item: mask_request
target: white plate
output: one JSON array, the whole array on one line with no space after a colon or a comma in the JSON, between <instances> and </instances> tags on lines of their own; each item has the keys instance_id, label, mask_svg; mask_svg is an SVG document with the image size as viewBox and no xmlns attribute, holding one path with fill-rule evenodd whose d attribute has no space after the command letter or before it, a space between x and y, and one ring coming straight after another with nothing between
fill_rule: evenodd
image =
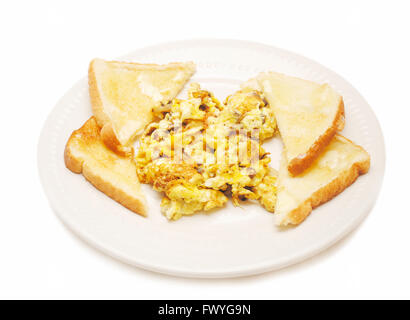
<instances>
[{"instance_id":1,"label":"white plate","mask_svg":"<svg viewBox=\"0 0 410 320\"><path fill-rule=\"evenodd\" d=\"M204 87L213 91L220 100L235 91L240 83L262 71L272 70L320 82L328 82L344 96L346 115L346 126L343 134L365 148L371 154L371 169L338 197L316 209L299 227L282 230L277 229L273 223L273 215L256 204L245 205L241 208L235 208L231 204L211 214L200 214L170 223L160 212L160 195L144 184L143 189L149 203L149 218L143 218L126 209L97 190L80 175L71 172L64 167L63 152L66 141L73 130L79 128L91 115L87 81L84 77L60 100L48 118L41 135L38 150L38 158L41 180L52 207L64 223L79 236L95 247L112 256L132 265L163 273L191 277L230 277L254 274L276 269L301 261L318 253L333 244L355 228L369 212L376 199L382 180L385 162L384 142L378 122L371 108L355 89L338 75L313 61L287 51L256 43L232 40L193 40L163 44L138 50L121 58L135 61L164 63L174 61L194 60L198 70L192 81L199 81ZM264 145L272 154L272 166L277 166L281 145L278 138Z\"/></svg>"}]
</instances>

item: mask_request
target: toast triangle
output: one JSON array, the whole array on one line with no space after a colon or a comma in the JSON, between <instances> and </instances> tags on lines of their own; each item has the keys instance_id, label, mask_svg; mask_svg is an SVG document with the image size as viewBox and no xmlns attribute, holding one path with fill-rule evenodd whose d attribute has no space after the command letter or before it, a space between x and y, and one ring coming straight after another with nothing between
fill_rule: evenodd
<instances>
[{"instance_id":1,"label":"toast triangle","mask_svg":"<svg viewBox=\"0 0 410 320\"><path fill-rule=\"evenodd\" d=\"M177 96L195 71L195 66L194 62L178 63L171 63L164 65L134 63L114 61L107 61L100 59L93 59L89 67L89 87L92 109L98 125L102 128L101 135L104 142L111 150L123 155L131 151L129 146L136 135L140 134L146 125L153 120L153 108L167 103Z\"/></svg>"},{"instance_id":2,"label":"toast triangle","mask_svg":"<svg viewBox=\"0 0 410 320\"><path fill-rule=\"evenodd\" d=\"M297 175L301 173L310 166L312 162L316 159L338 131L342 130L344 126L344 106L342 97L333 89L328 84L320 84L274 72L260 73L255 79L251 79L242 86L260 87L258 89L262 90L268 102L273 109L277 122L279 131L285 146L289 172L293 175Z\"/></svg>"},{"instance_id":3,"label":"toast triangle","mask_svg":"<svg viewBox=\"0 0 410 320\"><path fill-rule=\"evenodd\" d=\"M90 117L80 129L74 131L71 135L66 145L64 155L66 167L74 173L82 173L84 177L98 189L130 210L145 217L147 213L145 198L140 189L140 184L137 176L135 163L130 157L121 157L106 147L100 136L100 129L94 117Z\"/></svg>"},{"instance_id":4,"label":"toast triangle","mask_svg":"<svg viewBox=\"0 0 410 320\"><path fill-rule=\"evenodd\" d=\"M277 183L277 200L275 212L275 223L280 226L285 226L289 224L298 225L311 213L312 209L328 201L340 193L354 182L359 175L367 173L370 166L370 156L364 149L341 135L337 134L332 140L322 153L306 171L296 177L291 175L287 169L287 156L283 153L280 166Z\"/></svg>"}]
</instances>

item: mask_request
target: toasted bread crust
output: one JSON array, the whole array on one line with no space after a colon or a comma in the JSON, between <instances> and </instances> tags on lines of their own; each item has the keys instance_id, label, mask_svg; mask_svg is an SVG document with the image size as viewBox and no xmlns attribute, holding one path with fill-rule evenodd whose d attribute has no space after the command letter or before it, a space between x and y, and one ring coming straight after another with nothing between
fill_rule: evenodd
<instances>
[{"instance_id":1,"label":"toasted bread crust","mask_svg":"<svg viewBox=\"0 0 410 320\"><path fill-rule=\"evenodd\" d=\"M98 87L95 68L94 64L96 60L96 58L90 62L88 73L89 94L93 113L98 124L102 129L101 133L103 141L106 145L109 148L120 156L129 156L133 151L132 147L122 145L118 139L113 127L110 119L104 110L103 102ZM165 65L151 64L144 64L131 62L127 62L127 64L137 66L142 69L149 69L154 67L162 69L166 69L180 65L182 63L176 62L169 63ZM192 74L195 72L195 66L193 62L189 62ZM121 64L124 62L118 61L109 61L106 63L117 64L115 63ZM123 67L128 68L125 64Z\"/></svg>"},{"instance_id":2,"label":"toasted bread crust","mask_svg":"<svg viewBox=\"0 0 410 320\"><path fill-rule=\"evenodd\" d=\"M114 131L111 123L106 123L101 129L101 138L104 143L109 149L113 151L117 154L124 157L131 157L133 154L133 147L128 147L121 145L121 144L117 138Z\"/></svg>"},{"instance_id":3,"label":"toasted bread crust","mask_svg":"<svg viewBox=\"0 0 410 320\"><path fill-rule=\"evenodd\" d=\"M146 217L147 213L144 197L141 193L141 198L129 194L120 189L96 173L85 163L83 159L74 156L72 149L79 133L85 139L95 140L96 139L100 139L100 134L95 117L91 117L81 128L73 132L67 142L64 152L64 158L66 167L74 173L82 173L85 178L99 190L132 211ZM107 152L110 152L107 148Z\"/></svg>"},{"instance_id":4,"label":"toasted bread crust","mask_svg":"<svg viewBox=\"0 0 410 320\"><path fill-rule=\"evenodd\" d=\"M291 174L295 176L301 173L311 165L316 158L320 155L323 150L330 142L337 132L343 129L344 125L344 103L342 98L341 98L336 115L332 124L315 142L309 149L302 157L300 156L291 160L288 165L288 169Z\"/></svg>"},{"instance_id":5,"label":"toasted bread crust","mask_svg":"<svg viewBox=\"0 0 410 320\"><path fill-rule=\"evenodd\" d=\"M355 163L349 169L345 171L337 178L327 185L313 193L311 197L305 201L298 207L288 214L288 218L291 224L299 224L310 214L313 209L322 204L330 200L339 194L348 187L361 175L367 173L370 167L370 157L364 161Z\"/></svg>"},{"instance_id":6,"label":"toasted bread crust","mask_svg":"<svg viewBox=\"0 0 410 320\"><path fill-rule=\"evenodd\" d=\"M123 147L117 137L112 126L111 122L109 118L106 114L103 109L103 105L101 97L98 88L94 66L94 60L92 60L89 66L88 76L89 92L92 109L93 113L98 124L102 128L101 133L101 137L106 146L116 153L121 156L129 156L131 148Z\"/></svg>"},{"instance_id":7,"label":"toasted bread crust","mask_svg":"<svg viewBox=\"0 0 410 320\"><path fill-rule=\"evenodd\" d=\"M93 113L96 120L99 126L102 127L106 124L110 122L110 120L103 110L103 105L101 97L98 88L95 71L94 66L94 60L92 60L89 66L88 76L89 92L91 103Z\"/></svg>"},{"instance_id":8,"label":"toasted bread crust","mask_svg":"<svg viewBox=\"0 0 410 320\"><path fill-rule=\"evenodd\" d=\"M75 130L71 135L66 145L64 152L64 159L66 167L71 171L78 174L82 172L83 162L82 160L77 158L73 156L70 146L72 142L71 142L75 133Z\"/></svg>"}]
</instances>

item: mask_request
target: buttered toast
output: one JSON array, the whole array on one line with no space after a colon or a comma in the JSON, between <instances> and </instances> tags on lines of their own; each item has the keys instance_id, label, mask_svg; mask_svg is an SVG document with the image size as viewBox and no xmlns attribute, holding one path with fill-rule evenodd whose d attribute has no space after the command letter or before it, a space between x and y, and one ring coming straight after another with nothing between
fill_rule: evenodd
<instances>
[{"instance_id":1,"label":"buttered toast","mask_svg":"<svg viewBox=\"0 0 410 320\"><path fill-rule=\"evenodd\" d=\"M370 156L362 147L358 146L343 136L337 134L310 167L301 174L295 177L290 174L288 170L288 164L286 154L282 155L279 173L277 183L277 200L275 214L275 221L277 225L284 226L291 224L296 225L301 223L310 213L312 209L331 199L353 183L359 175L366 173L369 169L370 165Z\"/></svg>"},{"instance_id":2,"label":"buttered toast","mask_svg":"<svg viewBox=\"0 0 410 320\"><path fill-rule=\"evenodd\" d=\"M121 157L106 147L100 136L100 129L95 118L91 117L80 129L74 131L71 135L66 145L64 155L66 167L73 172L80 173L98 189L130 210L143 216L147 215L146 201L144 196L141 192L135 164L131 158L125 157Z\"/></svg>"},{"instance_id":3,"label":"buttered toast","mask_svg":"<svg viewBox=\"0 0 410 320\"><path fill-rule=\"evenodd\" d=\"M134 137L142 132L145 126L152 121L153 117L152 109L170 101L179 93L195 71L195 66L193 62L179 63L171 63L164 65L131 63L115 61L107 61L100 59L93 59L89 67L89 89L93 113L98 124L101 128L102 141L112 150L122 155L130 153L130 145Z\"/></svg>"},{"instance_id":4,"label":"buttered toast","mask_svg":"<svg viewBox=\"0 0 410 320\"><path fill-rule=\"evenodd\" d=\"M321 84L273 72L260 73L256 78L247 82L242 86L257 86L264 94L275 115L279 131L285 146L289 173L293 175L297 175L301 173L310 166L332 139L336 132L342 130L344 126L344 106L342 97L333 89L328 84Z\"/></svg>"}]
</instances>

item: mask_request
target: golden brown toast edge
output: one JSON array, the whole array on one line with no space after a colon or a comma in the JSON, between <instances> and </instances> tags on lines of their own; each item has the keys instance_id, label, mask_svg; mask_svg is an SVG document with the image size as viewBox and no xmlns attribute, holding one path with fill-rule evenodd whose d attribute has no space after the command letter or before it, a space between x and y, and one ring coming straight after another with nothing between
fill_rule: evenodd
<instances>
[{"instance_id":1,"label":"golden brown toast edge","mask_svg":"<svg viewBox=\"0 0 410 320\"><path fill-rule=\"evenodd\" d=\"M356 181L357 178L361 175L367 173L370 167L370 155L365 161L355 163L348 169L343 172L335 179L332 182L313 193L311 197L305 201L298 207L288 214L288 216L292 224L296 225L301 223L311 213L313 209L335 197ZM343 138L347 140L367 154L369 153L361 147L355 144L350 140L344 137Z\"/></svg>"},{"instance_id":2,"label":"golden brown toast edge","mask_svg":"<svg viewBox=\"0 0 410 320\"><path fill-rule=\"evenodd\" d=\"M129 146L123 146L117 137L108 116L104 113L102 100L98 88L94 66L95 58L90 63L88 73L89 94L90 96L92 111L97 121L98 125L102 128L101 133L102 139L106 146L116 153L121 156L129 156L133 154L133 148ZM140 68L162 67L167 68L180 64L179 62L173 62L165 65L153 64L144 64L132 62L125 62L115 61L104 61L107 63L122 63L137 66ZM193 73L195 70L194 62L187 62L193 64Z\"/></svg>"},{"instance_id":3,"label":"golden brown toast edge","mask_svg":"<svg viewBox=\"0 0 410 320\"><path fill-rule=\"evenodd\" d=\"M338 109L338 111L331 126L322 134L308 150L303 157L299 157L292 159L288 165L288 169L291 175L295 176L301 173L308 168L321 153L330 142L337 132L344 128L344 105L343 98L341 98Z\"/></svg>"},{"instance_id":4,"label":"golden brown toast edge","mask_svg":"<svg viewBox=\"0 0 410 320\"><path fill-rule=\"evenodd\" d=\"M121 156L129 156L132 152L132 148L128 147L123 147L120 142L117 138L109 118L108 118L103 109L103 105L101 97L98 89L94 66L95 59L90 62L88 74L89 94L93 113L96 120L98 124L101 129L101 137L106 146L110 149L116 153Z\"/></svg>"},{"instance_id":5,"label":"golden brown toast edge","mask_svg":"<svg viewBox=\"0 0 410 320\"><path fill-rule=\"evenodd\" d=\"M77 138L77 134L80 133L84 139L90 143L101 141L100 134L100 130L97 124L95 117L92 117L86 121L82 127L74 131L73 132L67 142L64 152L64 159L66 167L71 171L75 173L82 173L85 178L99 190L128 209L143 216L147 216L147 211L145 203L141 199L131 196L115 186L109 181L104 180L104 178L96 174L91 167L87 166L83 159L74 156L71 150L73 144ZM112 152L112 151L107 148L107 152Z\"/></svg>"}]
</instances>

